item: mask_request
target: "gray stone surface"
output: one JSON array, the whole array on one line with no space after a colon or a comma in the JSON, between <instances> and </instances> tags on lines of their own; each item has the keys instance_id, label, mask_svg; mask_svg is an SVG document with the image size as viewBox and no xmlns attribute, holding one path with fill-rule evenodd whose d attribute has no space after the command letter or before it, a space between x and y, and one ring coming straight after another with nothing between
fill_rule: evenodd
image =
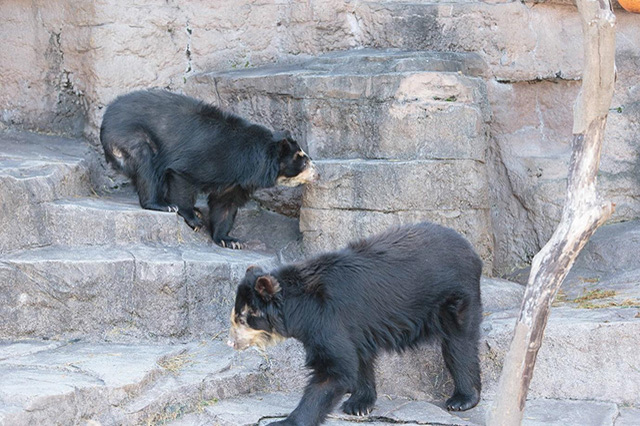
<instances>
[{"instance_id":1,"label":"gray stone surface","mask_svg":"<svg viewBox=\"0 0 640 426\"><path fill-rule=\"evenodd\" d=\"M536 84L488 82L487 90L492 108L491 134L492 138L489 158L490 192L496 247L497 269L504 272L518 263L526 263L550 237L559 220L566 190L566 180L571 149L573 107L580 85L578 81L562 82L543 81ZM636 92L638 81L629 87L617 89L608 118L598 179L598 191L606 199L617 204L612 221L630 220L639 217L637 169L638 161L638 142L634 135L640 132L636 102L632 94ZM630 61L639 64L640 57Z\"/></svg>"},{"instance_id":2,"label":"gray stone surface","mask_svg":"<svg viewBox=\"0 0 640 426\"><path fill-rule=\"evenodd\" d=\"M185 246L178 248L166 248L142 246L131 246L125 248L103 247L68 248L54 247L11 254L0 258L0 284L2 288L2 320L0 336L4 338L26 336L51 337L61 334L119 337L134 336L147 338L206 334L211 335L226 329L229 315L237 284L250 264L259 264L268 268L275 263L275 257L244 251L235 251L217 247Z\"/></svg>"},{"instance_id":3,"label":"gray stone surface","mask_svg":"<svg viewBox=\"0 0 640 426\"><path fill-rule=\"evenodd\" d=\"M562 0L533 5L510 2L319 1L206 3L158 2L120 8L112 1L8 3L3 9L0 31L11 47L0 51L0 125L24 126L92 135L93 144L104 105L123 91L154 85L180 90L186 83L191 94L192 72L246 68L277 61L304 62L305 55L357 47L477 51L474 62L459 61L460 55L403 54L384 59L385 53L335 53L336 61L302 75L283 68L284 77L262 78L259 69L241 83L225 72L215 77L238 89L237 110L267 125L290 127L315 156L407 158L416 153L425 158L470 158L487 164L489 215L460 209L449 216L432 217L433 211L398 212L392 220L388 212L342 210L332 216L320 208L307 209L305 229L316 232L315 222L332 229L358 229L362 236L397 221L427 218L460 228L500 272L528 261L550 235L560 210L566 173L571 110L582 66L580 26L575 8ZM89 195L88 177L92 169L57 138L41 138L36 151L20 151L28 156L1 156L28 140L1 135L0 140L0 242L3 309L14 309L7 302L72 313L52 315L53 321L70 322L79 329L91 329L93 319L121 322L123 308L133 323L105 334L108 338L182 336L185 329L224 329L234 282L246 265L211 262L209 252L159 253L152 248L130 247L131 258L114 249L112 259L103 253L90 260L91 248L71 261L51 256L51 248L43 259L21 262L21 270L5 253L49 244L58 234L68 244L98 238L111 245L117 217L81 230L63 230L75 215L90 225L92 209L71 207L70 197ZM632 346L638 333L638 309L580 310L567 301L553 312L533 384L532 395L615 400L637 405L638 365ZM617 203L616 221L639 217L637 174L638 152L639 16L617 10L617 56L618 80L608 124L599 183L604 195ZM0 407L7 424L84 421L107 402L119 401L131 389L85 391L95 378L68 371L79 387L50 371L34 375L4 372L10 385L44 377L43 392L59 381L75 388L71 397L48 396L45 410L36 403L26 417L9 417L21 412L17 404ZM614 302L637 297L638 272L633 255L635 242L611 237L596 244L563 289L570 298L600 286L617 290ZM447 376L428 362L440 355L426 350L415 357L384 357L380 366L382 389L400 390L442 401L447 395ZM186 228L171 215L156 217L105 207L128 219L119 229L122 241L174 243L174 229ZM491 395L514 318L488 310L483 353L486 393ZM131 404L133 416L140 421L157 419L154 414L177 416L185 409L169 397L164 404ZM300 349L288 343L273 365L287 374ZM2 326L33 334L33 325L2 314ZM621 409L620 423L635 424L637 408ZM578 404L560 422L586 421ZM515 304L517 293L512 287L496 307ZM8 353L32 354L40 350L22 343ZM101 424L122 424L120 414L104 414ZM214 101L225 95L208 87L201 94ZM41 219L50 213L59 227L54 233ZM109 293L123 290L122 295L145 304L140 306ZM121 286L123 273L141 286ZM252 236L261 226L240 221ZM279 250L292 233L267 248ZM483 139L491 116L491 143ZM164 383L146 395L164 395ZM608 425L608 415L590 417ZM14 282L30 291L17 294ZM489 78L486 95L480 78ZM228 388L241 389L242 378ZM621 232L633 240L634 230ZM44 325L50 318L35 316ZM264 94L252 100L249 92ZM111 306L93 305L99 299Z\"/></svg>"},{"instance_id":4,"label":"gray stone surface","mask_svg":"<svg viewBox=\"0 0 640 426\"><path fill-rule=\"evenodd\" d=\"M203 413L190 415L171 423L170 426L179 426L212 424L228 426L266 425L274 421L279 420L289 414L296 406L301 396L297 393L269 393L267 394L258 394L226 400L212 405L205 408ZM450 414L442 408L427 402L415 401L400 398L383 396L379 398L373 411L369 416L363 417L351 416L343 414L338 407L329 416L325 424L339 426L365 422L369 424L390 424L399 423L413 425L470 425L474 424Z\"/></svg>"},{"instance_id":5,"label":"gray stone surface","mask_svg":"<svg viewBox=\"0 0 640 426\"><path fill-rule=\"evenodd\" d=\"M328 54L293 66L278 66L232 72L197 75L190 79L186 91L275 128L289 128L314 159L335 158L379 158L414 159L447 158L484 160L487 143L485 122L488 118L484 85L480 80L462 74L477 73L483 64L475 55L425 52L378 51L362 50Z\"/></svg>"},{"instance_id":6,"label":"gray stone surface","mask_svg":"<svg viewBox=\"0 0 640 426\"><path fill-rule=\"evenodd\" d=\"M522 424L524 426L541 426L545 425L562 426L609 426L614 424L619 408L616 404L586 400L529 399L526 403ZM486 413L490 408L493 401L483 401L475 408L463 413L454 413L461 417L473 421L478 424L485 424Z\"/></svg>"},{"instance_id":7,"label":"gray stone surface","mask_svg":"<svg viewBox=\"0 0 640 426\"><path fill-rule=\"evenodd\" d=\"M640 259L637 254L640 249L640 221L630 221L628 222L607 225L599 228L582 251L574 266L575 270L588 270L602 274L611 274L621 272L626 272L640 269Z\"/></svg>"},{"instance_id":8,"label":"gray stone surface","mask_svg":"<svg viewBox=\"0 0 640 426\"><path fill-rule=\"evenodd\" d=\"M493 243L489 232L490 226L488 214L485 210L454 210L442 212L431 210L424 211L420 210L389 212L362 210L331 210L304 208L301 211L300 228L304 236L304 246L308 254L326 250L336 250L343 247L349 242L359 238L370 236L383 231L390 226L413 223L421 221L429 221L453 228L464 235L472 244L484 261L484 273L491 274Z\"/></svg>"},{"instance_id":9,"label":"gray stone surface","mask_svg":"<svg viewBox=\"0 0 640 426\"><path fill-rule=\"evenodd\" d=\"M124 199L111 199L107 197L101 197L74 199L67 199L45 204L43 218L44 225L43 240L51 243L65 245L113 245L155 243L170 246L198 243L202 245L211 244L211 240L205 229L195 233L177 213L171 213L145 210L140 207L137 196L133 195Z\"/></svg>"},{"instance_id":10,"label":"gray stone surface","mask_svg":"<svg viewBox=\"0 0 640 426\"><path fill-rule=\"evenodd\" d=\"M317 162L321 179L305 189L300 219L300 229L303 234L305 249L310 253L343 247L350 241L380 232L390 226L424 220L432 221L456 229L468 238L485 261L485 271L491 272L493 246L491 236L485 172L481 163L470 160L424 160L420 161L348 160L328 160Z\"/></svg>"},{"instance_id":11,"label":"gray stone surface","mask_svg":"<svg viewBox=\"0 0 640 426\"><path fill-rule=\"evenodd\" d=\"M506 2L435 3L372 1L366 1L359 9L359 28L366 37L366 43L370 46L401 46L405 48L445 51L466 51L479 52L488 63L491 74L500 80L532 80L536 78L579 77L581 70L581 52L567 47L580 43L581 31L578 15L574 8L560 7L543 4L532 8L522 3ZM553 27L552 22L563 21L563 27L545 32L542 28ZM555 41L559 39L566 40L560 45Z\"/></svg>"},{"instance_id":12,"label":"gray stone surface","mask_svg":"<svg viewBox=\"0 0 640 426\"><path fill-rule=\"evenodd\" d=\"M528 262L550 236L557 219L564 188L562 169L566 175L571 114L582 66L581 31L577 10L565 0L542 2L470 1L438 2L313 0L277 4L239 0L232 5L175 2L134 5L126 14L111 0L97 4L87 0L74 3L74 7L58 0L6 6L0 30L13 48L2 53L0 83L6 89L0 94L1 124L89 134L94 145L104 105L126 91L151 86L169 87L217 100L214 86L201 91L191 88L192 77L208 71L219 71L228 79L227 70L250 69L269 64L308 63L309 55L352 49L336 62L344 68L360 69L364 64L344 57L370 57L368 66L372 75L412 73L423 74L425 70L457 71L487 79L491 115L492 185L491 201L496 248L494 269L499 275ZM377 155L407 140L406 149L424 155L469 153L487 144L460 147L450 141L462 135L486 134L486 112L479 121L478 109L463 102L428 102L429 86L410 78L409 93L421 93L417 101L399 91L392 108L380 107L374 98L360 100L363 85L345 75L323 80L315 77L332 72L326 63L322 69L308 70L313 90L324 94L339 86L355 90L334 92L344 99L301 99L298 93L285 93L279 101L273 92L251 102L247 98L226 100L264 124L291 127L300 139L315 133L314 124L330 129L328 142L352 139L338 155L353 155L351 148L365 147L369 155ZM618 9L616 51L618 80L606 131L600 184L604 194L618 204L615 220L639 218L637 172L638 97L640 56L637 49L639 43L638 16ZM437 56L454 58L474 51L475 61L451 68L453 61L416 60L406 53L398 53L388 64L403 64L394 70L368 49L389 49L425 51L441 51ZM279 91L278 86L257 78L256 86L246 87L247 93L261 89ZM371 86L370 94L394 86L381 79ZM422 149L428 140L449 142L432 151ZM318 105L308 111L295 105L307 103ZM318 153L326 148L319 137ZM442 63L439 70L431 64ZM364 121L352 117L370 117Z\"/></svg>"},{"instance_id":13,"label":"gray stone surface","mask_svg":"<svg viewBox=\"0 0 640 426\"><path fill-rule=\"evenodd\" d=\"M616 402L623 404L637 404L640 393L640 370L638 364L636 335L640 330L640 321L637 316L638 310L629 308L579 309L569 306L553 307L545 333L544 341L537 358L536 368L529 395L533 398L579 399ZM485 385L483 392L485 398L492 398L502 363L502 358L508 348L515 318L500 314L485 318L486 340L483 348L483 374Z\"/></svg>"},{"instance_id":14,"label":"gray stone surface","mask_svg":"<svg viewBox=\"0 0 640 426\"><path fill-rule=\"evenodd\" d=\"M172 247L193 244L204 246L213 246L208 229L203 228L196 232L187 225L182 217L175 213L160 212L142 209L139 204L137 195L131 191L121 191L99 197L64 199L42 205L42 230L39 237L42 244L51 244L76 246L87 245L112 245L121 246L131 244L159 244ZM239 211L231 235L243 240L249 249L271 252L283 249L287 244L300 238L297 221L259 208L254 202ZM205 217L209 214L207 205L199 205Z\"/></svg>"},{"instance_id":15,"label":"gray stone surface","mask_svg":"<svg viewBox=\"0 0 640 426\"><path fill-rule=\"evenodd\" d=\"M524 295L525 287L523 285L502 279L485 277L483 276L481 280L481 289L483 309L485 313L493 312L512 309L519 309Z\"/></svg>"},{"instance_id":16,"label":"gray stone surface","mask_svg":"<svg viewBox=\"0 0 640 426\"><path fill-rule=\"evenodd\" d=\"M249 352L239 354L218 341L173 345L154 345L92 344L72 341L68 342L45 343L40 341L25 341L17 343L0 343L0 369L3 379L0 385L0 424L15 425L49 424L53 421L57 424L79 424L90 421L105 425L150 423L155 424L171 418L175 410L188 411L196 409L206 402L263 389L264 381L260 368L262 358Z\"/></svg>"},{"instance_id":17,"label":"gray stone surface","mask_svg":"<svg viewBox=\"0 0 640 426\"><path fill-rule=\"evenodd\" d=\"M451 210L474 209L488 209L486 172L481 162L465 160L388 161L382 160L325 160L317 163L321 177L319 181L307 187L304 194L303 208L335 209L344 210L371 210L383 212L430 210L443 212Z\"/></svg>"},{"instance_id":18,"label":"gray stone surface","mask_svg":"<svg viewBox=\"0 0 640 426\"><path fill-rule=\"evenodd\" d=\"M553 400L534 400L528 402L528 406L525 412L525 416L523 420L523 425L539 426L546 425L573 425L578 426L582 425L605 426L613 425L618 413L618 405L611 403L597 402L593 401Z\"/></svg>"},{"instance_id":19,"label":"gray stone surface","mask_svg":"<svg viewBox=\"0 0 640 426\"><path fill-rule=\"evenodd\" d=\"M77 140L11 131L0 131L0 198L2 202L0 206L0 253L43 244L42 237L45 227L42 221L42 214L40 203L70 196L84 195L89 193L89 162L86 158L90 149Z\"/></svg>"},{"instance_id":20,"label":"gray stone surface","mask_svg":"<svg viewBox=\"0 0 640 426\"><path fill-rule=\"evenodd\" d=\"M391 225L421 220L431 220L457 229L468 237L485 260L485 271L492 272L493 240L489 212L489 193L485 160L487 145L486 122L489 118L484 85L474 75L481 73L483 65L476 55L424 52L379 51L367 49L327 54L299 64L198 75L189 80L187 90L275 128L291 128L313 157L327 160L316 160L321 180L304 188L300 222L305 251L312 253L342 247L349 241L379 232Z\"/></svg>"},{"instance_id":21,"label":"gray stone surface","mask_svg":"<svg viewBox=\"0 0 640 426\"><path fill-rule=\"evenodd\" d=\"M259 264L268 268L276 264L277 259L299 251L297 221L259 209L254 202L240 211L232 234L246 241L249 249L238 251L220 248L212 243L205 229L195 234L177 214L143 211L131 186L100 196L90 190L89 176L95 167L88 147L77 140L15 132L1 132L0 137L0 176L7 200L0 218L5 229L0 238L0 283L2 298L0 337L54 337L58 335L116 339L181 337L216 334L228 328L228 318L237 285L248 265Z\"/></svg>"},{"instance_id":22,"label":"gray stone surface","mask_svg":"<svg viewBox=\"0 0 640 426\"><path fill-rule=\"evenodd\" d=\"M631 309L637 309L640 314L640 261L636 254L640 248L640 222L634 221L607 225L599 228L580 254L573 267L561 287L561 293L555 304L565 304L570 306L575 303L595 307L615 304L626 305ZM597 294L597 292L609 292L609 297L584 300L585 296Z\"/></svg>"},{"instance_id":23,"label":"gray stone surface","mask_svg":"<svg viewBox=\"0 0 640 426\"><path fill-rule=\"evenodd\" d=\"M151 86L183 88L185 78L198 72L253 67L276 62L289 62L322 52L369 47L476 52L488 63L491 74L502 80L575 79L580 77L582 58L580 25L575 8L560 0L539 4L499 1L410 2L404 1L371 1L349 2L333 0L296 1L292 3L268 3L242 0L229 4L178 1L174 3L158 1L134 5L125 12L112 0L96 3L86 0L70 4L56 0L48 2L7 5L0 31L4 39L11 41L12 49L1 53L2 70L0 84L6 89L0 95L1 123L81 132L84 124L96 133L104 105L117 95L132 89ZM621 87L629 87L628 71L633 71L632 63L622 61L634 54L637 43L637 16L620 10L617 14L617 58Z\"/></svg>"},{"instance_id":24,"label":"gray stone surface","mask_svg":"<svg viewBox=\"0 0 640 426\"><path fill-rule=\"evenodd\" d=\"M485 412L490 408L492 401L481 401L477 407L469 411L449 413L438 405L423 401L415 401L386 395L379 397L373 412L364 418L344 415L338 408L329 416L325 424L330 425L345 425L361 423L371 424L448 425L485 425ZM300 393L270 393L244 396L223 401L206 407L202 413L192 413L168 424L172 426L196 426L213 424L231 426L265 425L281 419L294 409L300 397ZM618 407L616 404L582 400L531 399L527 401L522 425L527 426L549 425L564 426L603 426L623 424L636 424L624 422L624 417L631 415L634 409Z\"/></svg>"},{"instance_id":25,"label":"gray stone surface","mask_svg":"<svg viewBox=\"0 0 640 426\"><path fill-rule=\"evenodd\" d=\"M276 186L276 187L258 190L252 196L261 206L268 210L282 214L289 217L299 217L299 212L302 201L302 194L304 187L302 186L291 188L290 187Z\"/></svg>"}]
</instances>

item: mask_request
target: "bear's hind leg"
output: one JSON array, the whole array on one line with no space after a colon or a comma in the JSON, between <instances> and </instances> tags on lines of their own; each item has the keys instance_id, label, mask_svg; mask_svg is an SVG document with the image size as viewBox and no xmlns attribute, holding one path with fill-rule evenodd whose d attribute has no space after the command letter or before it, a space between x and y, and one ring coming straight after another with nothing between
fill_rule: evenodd
<instances>
[{"instance_id":1,"label":"bear's hind leg","mask_svg":"<svg viewBox=\"0 0 640 426\"><path fill-rule=\"evenodd\" d=\"M183 217L186 223L193 229L197 231L205 225L196 213L195 204L198 192L196 187L183 177L173 172L167 174L168 186L168 200L170 204L177 206L179 215Z\"/></svg>"},{"instance_id":2,"label":"bear's hind leg","mask_svg":"<svg viewBox=\"0 0 640 426\"><path fill-rule=\"evenodd\" d=\"M368 415L372 410L377 399L374 365L375 365L375 358L364 359L360 359L358 373L356 389L352 390L350 398L342 404L342 409L346 414L362 416Z\"/></svg>"},{"instance_id":3,"label":"bear's hind leg","mask_svg":"<svg viewBox=\"0 0 640 426\"><path fill-rule=\"evenodd\" d=\"M164 177L154 168L153 159L154 154L150 146L143 141L134 147L129 154L128 164L128 168L132 169L131 176L139 197L140 204L144 209L168 212L178 212L177 206L169 205L164 199L163 192Z\"/></svg>"},{"instance_id":4,"label":"bear's hind leg","mask_svg":"<svg viewBox=\"0 0 640 426\"><path fill-rule=\"evenodd\" d=\"M481 389L481 382L478 349L479 327L481 320L481 305L468 298L456 298L448 300L442 307L440 313L444 334L442 338L442 352L446 367L452 376L455 387L453 396L446 401L447 410L462 411L467 410L473 407L479 402Z\"/></svg>"},{"instance_id":5,"label":"bear's hind leg","mask_svg":"<svg viewBox=\"0 0 640 426\"><path fill-rule=\"evenodd\" d=\"M210 223L212 238L215 243L223 247L235 249L242 249L242 244L239 240L228 235L232 228L234 223L238 208L248 201L248 196L241 188L233 188L220 195L211 193L208 198L208 203L210 211Z\"/></svg>"},{"instance_id":6,"label":"bear's hind leg","mask_svg":"<svg viewBox=\"0 0 640 426\"><path fill-rule=\"evenodd\" d=\"M478 356L477 341L469 341L457 336L446 338L442 344L442 351L446 366L453 378L454 384L454 394L446 402L446 406L448 410L457 411L463 411L474 407L479 402L481 387L480 370Z\"/></svg>"}]
</instances>

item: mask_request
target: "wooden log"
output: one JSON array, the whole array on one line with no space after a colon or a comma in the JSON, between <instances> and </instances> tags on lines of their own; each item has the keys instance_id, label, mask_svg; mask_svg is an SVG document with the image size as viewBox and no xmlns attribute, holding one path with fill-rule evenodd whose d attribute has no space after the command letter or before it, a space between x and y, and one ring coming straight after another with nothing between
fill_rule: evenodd
<instances>
[{"instance_id":1,"label":"wooden log","mask_svg":"<svg viewBox=\"0 0 640 426\"><path fill-rule=\"evenodd\" d=\"M537 354L541 344L552 301L582 248L593 234L614 212L614 203L600 201L596 191L596 177L598 172L602 143L607 116L613 94L615 79L615 19L609 0L577 0L578 10L581 15L584 38L584 69L581 89L574 110L572 153L569 168L566 199L560 223L549 241L534 258L520 313L516 323L514 336L502 370L495 401L487 417L487 425L509 426L521 424L528 390L533 374Z\"/></svg>"}]
</instances>

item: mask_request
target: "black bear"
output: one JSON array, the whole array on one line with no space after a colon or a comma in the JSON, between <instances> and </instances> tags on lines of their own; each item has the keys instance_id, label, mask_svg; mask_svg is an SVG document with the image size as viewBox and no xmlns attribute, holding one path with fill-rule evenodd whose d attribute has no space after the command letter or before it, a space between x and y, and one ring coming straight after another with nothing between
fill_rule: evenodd
<instances>
[{"instance_id":1,"label":"black bear","mask_svg":"<svg viewBox=\"0 0 640 426\"><path fill-rule=\"evenodd\" d=\"M250 267L239 285L231 318L229 345L241 350L253 345L261 348L290 337L296 338L303 343L306 353L306 365L313 371L299 405L285 420L276 423L291 425L319 425L346 392L351 394L341 408L348 414L365 415L372 410L377 397L374 373L374 363L380 350L402 351L432 339L441 342L443 358L455 385L454 394L445 402L448 410L466 410L475 406L480 399L481 385L478 351L479 328L482 317L480 286L482 262L470 244L454 230L430 223L421 223L389 229L384 233L352 243L342 250L324 254L299 263L281 267L268 273L255 266Z\"/></svg>"},{"instance_id":2,"label":"black bear","mask_svg":"<svg viewBox=\"0 0 640 426\"><path fill-rule=\"evenodd\" d=\"M295 186L313 181L318 178L312 161L292 138L289 132L273 132L263 126L251 123L242 118L195 99L163 90L134 91L117 98L106 109L101 126L100 137L108 163L131 179L136 188L141 206L146 209L164 211L177 211L191 227L197 230L203 226L198 210L194 206L199 192L208 193L210 232L215 243L224 247L240 248L241 244L229 235L239 207L246 203L254 190L277 185Z\"/></svg>"}]
</instances>

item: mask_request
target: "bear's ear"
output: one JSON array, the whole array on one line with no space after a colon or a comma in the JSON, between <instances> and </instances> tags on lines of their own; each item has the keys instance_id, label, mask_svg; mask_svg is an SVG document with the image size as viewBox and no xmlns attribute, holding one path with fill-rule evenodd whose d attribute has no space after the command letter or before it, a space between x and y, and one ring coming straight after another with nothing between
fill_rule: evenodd
<instances>
[{"instance_id":1,"label":"bear's ear","mask_svg":"<svg viewBox=\"0 0 640 426\"><path fill-rule=\"evenodd\" d=\"M278 142L286 140L293 140L291 133L289 130L283 130L281 131L277 131L273 133L273 139Z\"/></svg>"},{"instance_id":2,"label":"bear's ear","mask_svg":"<svg viewBox=\"0 0 640 426\"><path fill-rule=\"evenodd\" d=\"M271 300L276 293L280 291L280 286L277 280L273 277L269 275L260 276L256 281L255 289L260 296L267 302Z\"/></svg>"},{"instance_id":3,"label":"bear's ear","mask_svg":"<svg viewBox=\"0 0 640 426\"><path fill-rule=\"evenodd\" d=\"M294 150L294 148L290 140L286 139L280 139L278 142L278 149L279 155L281 158L290 155Z\"/></svg>"},{"instance_id":4,"label":"bear's ear","mask_svg":"<svg viewBox=\"0 0 640 426\"><path fill-rule=\"evenodd\" d=\"M263 272L262 268L260 266L256 265L251 265L247 268L246 273L253 273L259 275Z\"/></svg>"}]
</instances>

